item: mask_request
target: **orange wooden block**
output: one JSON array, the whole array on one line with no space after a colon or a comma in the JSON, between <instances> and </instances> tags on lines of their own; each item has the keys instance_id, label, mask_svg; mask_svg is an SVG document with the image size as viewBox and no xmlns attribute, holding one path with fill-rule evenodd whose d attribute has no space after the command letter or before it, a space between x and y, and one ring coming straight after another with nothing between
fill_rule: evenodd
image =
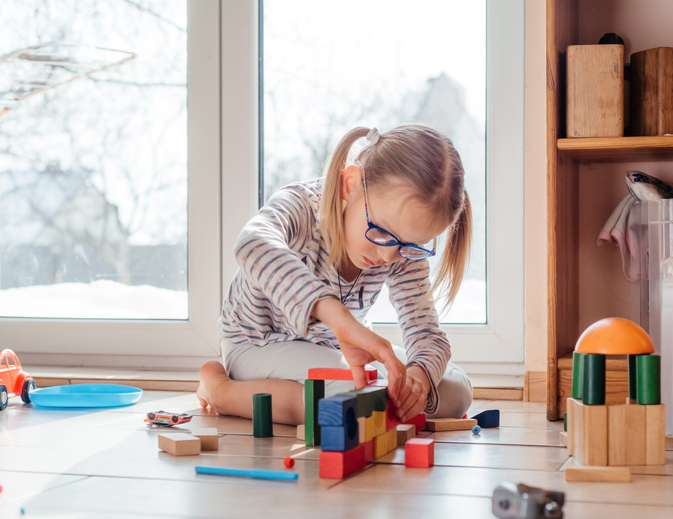
<instances>
[{"instance_id":1,"label":"orange wooden block","mask_svg":"<svg viewBox=\"0 0 673 519\"><path fill-rule=\"evenodd\" d=\"M434 440L425 438L414 438L406 442L405 447L405 466L412 468L428 468L434 465Z\"/></svg>"},{"instance_id":2,"label":"orange wooden block","mask_svg":"<svg viewBox=\"0 0 673 519\"><path fill-rule=\"evenodd\" d=\"M646 465L665 465L665 408L663 404L657 405L645 405L645 419Z\"/></svg>"},{"instance_id":3,"label":"orange wooden block","mask_svg":"<svg viewBox=\"0 0 673 519\"><path fill-rule=\"evenodd\" d=\"M362 469L366 466L365 455L365 444L360 444L356 448L343 452L321 451L319 459L319 474L321 478L336 479L342 479Z\"/></svg>"},{"instance_id":4,"label":"orange wooden block","mask_svg":"<svg viewBox=\"0 0 673 519\"><path fill-rule=\"evenodd\" d=\"M312 368L308 370L308 380L354 380L351 369L325 368ZM377 379L377 369L366 369L365 372L367 381L373 381Z\"/></svg>"}]
</instances>

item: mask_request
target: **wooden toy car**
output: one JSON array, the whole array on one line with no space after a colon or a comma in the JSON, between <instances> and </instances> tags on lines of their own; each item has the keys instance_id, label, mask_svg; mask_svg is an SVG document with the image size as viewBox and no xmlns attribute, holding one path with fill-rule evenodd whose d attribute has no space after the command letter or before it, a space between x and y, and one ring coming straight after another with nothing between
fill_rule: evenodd
<instances>
[{"instance_id":1,"label":"wooden toy car","mask_svg":"<svg viewBox=\"0 0 673 519\"><path fill-rule=\"evenodd\" d=\"M20 395L24 403L30 403L30 391L36 389L35 381L22 368L19 360L16 354L10 349L4 349L0 354L0 410L4 410L8 404L8 397L13 396Z\"/></svg>"},{"instance_id":2,"label":"wooden toy car","mask_svg":"<svg viewBox=\"0 0 673 519\"><path fill-rule=\"evenodd\" d=\"M147 418L143 421L152 425L152 424L164 426L170 426L190 422L193 416L186 413L173 413L160 410L161 411L147 413Z\"/></svg>"}]
</instances>

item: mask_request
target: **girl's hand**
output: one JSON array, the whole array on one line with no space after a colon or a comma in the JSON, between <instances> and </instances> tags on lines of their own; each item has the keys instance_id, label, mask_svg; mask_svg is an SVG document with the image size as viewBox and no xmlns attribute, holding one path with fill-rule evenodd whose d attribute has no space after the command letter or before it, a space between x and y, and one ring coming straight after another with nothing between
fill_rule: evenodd
<instances>
[{"instance_id":1,"label":"girl's hand","mask_svg":"<svg viewBox=\"0 0 673 519\"><path fill-rule=\"evenodd\" d=\"M388 393L394 401L401 389L405 387L407 371L404 365L394 354L391 343L373 332L357 321L343 305L337 299L331 298L319 300L313 307L312 314L323 322L335 333L344 357L352 371L356 387L361 388L367 385L365 370L365 365L375 360L383 363L388 373Z\"/></svg>"},{"instance_id":2,"label":"girl's hand","mask_svg":"<svg viewBox=\"0 0 673 519\"><path fill-rule=\"evenodd\" d=\"M403 386L397 399L393 399L397 409L397 416L400 422L404 422L412 418L420 413L425 409L427 402L427 396L430 390L430 382L427 375L423 369L417 365L412 365L407 371L406 384Z\"/></svg>"}]
</instances>

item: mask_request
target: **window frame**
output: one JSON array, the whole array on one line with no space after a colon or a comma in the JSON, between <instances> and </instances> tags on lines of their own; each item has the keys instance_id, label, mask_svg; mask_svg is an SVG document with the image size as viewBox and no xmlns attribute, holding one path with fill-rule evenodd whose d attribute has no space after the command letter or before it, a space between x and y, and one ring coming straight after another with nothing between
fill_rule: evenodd
<instances>
[{"instance_id":1,"label":"window frame","mask_svg":"<svg viewBox=\"0 0 673 519\"><path fill-rule=\"evenodd\" d=\"M188 4L188 73L188 293L189 315L188 320L133 320L0 318L4 346L14 349L26 365L62 365L142 367L159 368L198 368L204 361L220 355L218 325L219 310L222 299L220 194L221 186L220 125L220 3L216 1L203 2L191 0Z\"/></svg>"}]
</instances>

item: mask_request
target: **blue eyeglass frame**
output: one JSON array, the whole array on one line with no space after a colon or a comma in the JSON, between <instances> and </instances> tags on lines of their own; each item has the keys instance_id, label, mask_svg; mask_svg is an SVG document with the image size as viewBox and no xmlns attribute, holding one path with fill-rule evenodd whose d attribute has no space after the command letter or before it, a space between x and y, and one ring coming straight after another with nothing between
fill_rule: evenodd
<instances>
[{"instance_id":1,"label":"blue eyeglass frame","mask_svg":"<svg viewBox=\"0 0 673 519\"><path fill-rule=\"evenodd\" d=\"M435 250L429 250L414 244L402 242L392 233L383 228L372 223L369 217L364 165L359 160L355 160L355 165L361 169L362 173L361 177L363 186L365 209L368 228L365 232L366 239L378 246L390 247L398 245L399 249L398 253L403 258L411 260L420 260L435 256L436 254ZM380 243L375 241L368 236L368 234L373 228L390 236L392 239L385 243ZM411 248L422 252L426 255L421 256L409 257L402 253L402 248Z\"/></svg>"}]
</instances>

